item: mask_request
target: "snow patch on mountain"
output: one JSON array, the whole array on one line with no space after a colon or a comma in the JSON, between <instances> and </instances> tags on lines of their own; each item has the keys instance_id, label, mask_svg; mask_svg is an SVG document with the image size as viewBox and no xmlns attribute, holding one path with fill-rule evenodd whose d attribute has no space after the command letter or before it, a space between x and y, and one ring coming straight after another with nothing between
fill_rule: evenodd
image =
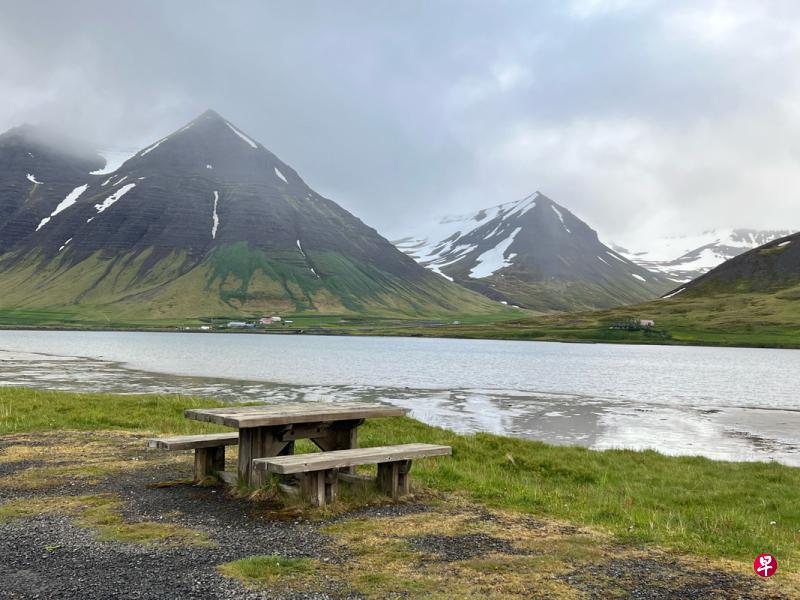
<instances>
[{"instance_id":1,"label":"snow patch on mountain","mask_svg":"<svg viewBox=\"0 0 800 600\"><path fill-rule=\"evenodd\" d=\"M258 148L257 144L250 138L236 128L230 123L226 121L226 125L238 136L254 149Z\"/></svg>"},{"instance_id":2,"label":"snow patch on mountain","mask_svg":"<svg viewBox=\"0 0 800 600\"><path fill-rule=\"evenodd\" d=\"M683 287L682 287L677 290L666 295L662 296L662 299L668 299L673 297L681 293L687 288Z\"/></svg>"},{"instance_id":3,"label":"snow patch on mountain","mask_svg":"<svg viewBox=\"0 0 800 600\"><path fill-rule=\"evenodd\" d=\"M122 166L122 164L136 154L129 150L102 150L97 152L107 161L103 168L90 172L91 175L103 175L113 173Z\"/></svg>"},{"instance_id":4,"label":"snow patch on mountain","mask_svg":"<svg viewBox=\"0 0 800 600\"><path fill-rule=\"evenodd\" d=\"M506 257L506 252L514 240L517 234L521 231L521 227L517 227L508 237L494 247L484 252L478 257L476 266L471 269L470 273L470 277L475 278L482 278L491 276L496 272L511 265L510 261L516 255L512 253Z\"/></svg>"},{"instance_id":5,"label":"snow patch on mountain","mask_svg":"<svg viewBox=\"0 0 800 600\"><path fill-rule=\"evenodd\" d=\"M37 180L35 176L32 174L28 173L26 176L29 181L35 184L40 184L40 186L43 182Z\"/></svg>"},{"instance_id":6,"label":"snow patch on mountain","mask_svg":"<svg viewBox=\"0 0 800 600\"><path fill-rule=\"evenodd\" d=\"M274 167L274 171L276 176L288 184L288 180L286 178L282 173L277 167Z\"/></svg>"},{"instance_id":7,"label":"snow patch on mountain","mask_svg":"<svg viewBox=\"0 0 800 600\"><path fill-rule=\"evenodd\" d=\"M139 156L143 157L160 146L163 143L169 139L169 136L168 136L156 142L142 151L140 152Z\"/></svg>"},{"instance_id":8,"label":"snow patch on mountain","mask_svg":"<svg viewBox=\"0 0 800 600\"><path fill-rule=\"evenodd\" d=\"M44 218L39 224L36 229L37 232L54 217L74 204L81 195L85 192L88 187L88 183L73 189L56 207L49 216Z\"/></svg>"},{"instance_id":9,"label":"snow patch on mountain","mask_svg":"<svg viewBox=\"0 0 800 600\"><path fill-rule=\"evenodd\" d=\"M308 257L302 247L301 243L299 239L297 239L296 244L301 254L306 262L309 269L315 277L319 278L319 276L313 267L309 263Z\"/></svg>"},{"instance_id":10,"label":"snow patch on mountain","mask_svg":"<svg viewBox=\"0 0 800 600\"><path fill-rule=\"evenodd\" d=\"M125 194L137 185L134 183L130 183L115 191L115 192L106 198L102 203L94 205L98 214L103 212L122 198Z\"/></svg>"},{"instance_id":11,"label":"snow patch on mountain","mask_svg":"<svg viewBox=\"0 0 800 600\"><path fill-rule=\"evenodd\" d=\"M213 193L214 195L214 199L212 217L212 229L211 231L213 240L214 238L215 240L219 224L219 218L217 209L218 205L219 196L218 191L215 190Z\"/></svg>"},{"instance_id":12,"label":"snow patch on mountain","mask_svg":"<svg viewBox=\"0 0 800 600\"><path fill-rule=\"evenodd\" d=\"M566 226L563 216L561 212L555 205L551 205L552 210L555 212L561 222L561 223L565 230L569 233L571 233L570 229Z\"/></svg>"},{"instance_id":13,"label":"snow patch on mountain","mask_svg":"<svg viewBox=\"0 0 800 600\"><path fill-rule=\"evenodd\" d=\"M468 253L466 244L458 243L459 239L470 232L500 217L504 221L516 216L521 216L536 206L536 200L540 193L536 192L520 200L502 204L473 213L464 215L447 216L423 230L421 236L405 238L394 242L396 247L422 264L434 270L434 266L445 266L452 263L453 254L464 255ZM485 239L491 239L504 226L501 221Z\"/></svg>"}]
</instances>

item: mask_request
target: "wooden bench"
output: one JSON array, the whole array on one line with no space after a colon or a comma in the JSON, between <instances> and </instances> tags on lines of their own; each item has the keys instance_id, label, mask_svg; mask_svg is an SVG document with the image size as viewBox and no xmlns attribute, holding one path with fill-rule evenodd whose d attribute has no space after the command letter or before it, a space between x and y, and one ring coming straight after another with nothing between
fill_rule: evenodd
<instances>
[{"instance_id":1,"label":"wooden bench","mask_svg":"<svg viewBox=\"0 0 800 600\"><path fill-rule=\"evenodd\" d=\"M296 474L301 476L301 485L303 493L314 506L322 506L336 499L338 484L338 470L361 465L378 464L377 482L383 492L395 499L409 493L409 473L413 459L425 457L449 455L453 452L450 446L426 444L406 444L402 445L353 449L253 459L253 470L285 475Z\"/></svg>"},{"instance_id":2,"label":"wooden bench","mask_svg":"<svg viewBox=\"0 0 800 600\"><path fill-rule=\"evenodd\" d=\"M194 449L195 453L194 468L194 481L200 481L216 472L216 474L225 470L225 446L239 444L238 432L231 433L225 433L157 438L147 440L148 447L170 450L185 450Z\"/></svg>"}]
</instances>

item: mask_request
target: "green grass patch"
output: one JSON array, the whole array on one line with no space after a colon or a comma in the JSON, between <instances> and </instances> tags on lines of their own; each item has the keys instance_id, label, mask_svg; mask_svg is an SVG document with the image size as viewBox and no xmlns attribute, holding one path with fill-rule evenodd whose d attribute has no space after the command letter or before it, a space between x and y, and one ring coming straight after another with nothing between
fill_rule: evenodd
<instances>
[{"instance_id":1,"label":"green grass patch","mask_svg":"<svg viewBox=\"0 0 800 600\"><path fill-rule=\"evenodd\" d=\"M226 431L226 428L185 419L183 414L186 409L199 406L208 407L225 406L213 400L161 395L129 395L66 393L19 388L0 388L0 434L34 431L65 430L134 430L185 434Z\"/></svg>"},{"instance_id":2,"label":"green grass patch","mask_svg":"<svg viewBox=\"0 0 800 600\"><path fill-rule=\"evenodd\" d=\"M767 550L779 558L783 569L797 571L800 536L800 470L776 464L719 462L697 457L668 457L651 451L643 452L616 450L601 451L559 446L486 434L460 435L406 418L370 419L360 430L361 446L423 442L453 445L453 457L415 461L412 473L415 482L432 489L459 494L489 506L540 515L606 530L622 542L657 545L701 555L747 561ZM118 396L103 394L74 394L23 389L0 389L0 433L70 429L86 430L117 429L178 433L193 433L215 429L183 418L184 408L220 405L207 399L158 396Z\"/></svg>"},{"instance_id":3,"label":"green grass patch","mask_svg":"<svg viewBox=\"0 0 800 600\"><path fill-rule=\"evenodd\" d=\"M305 558L293 558L276 555L268 555L264 556L254 556L220 565L219 570L226 576L238 579L246 583L256 583L271 586L277 583L290 587L302 586L307 591L315 567L315 561Z\"/></svg>"},{"instance_id":4,"label":"green grass patch","mask_svg":"<svg viewBox=\"0 0 800 600\"><path fill-rule=\"evenodd\" d=\"M371 335L399 335L437 337L646 344L666 344L800 348L800 284L774 293L752 293L748 292L682 296L630 306L594 311L531 316L525 315L513 320L465 320L457 325L450 323L407 323L394 326L371 325L354 328L352 332ZM630 319L654 319L655 330L628 331L610 328L614 324Z\"/></svg>"},{"instance_id":5,"label":"green grass patch","mask_svg":"<svg viewBox=\"0 0 800 600\"><path fill-rule=\"evenodd\" d=\"M113 496L106 494L82 496L58 496L29 498L14 500L0 504L0 524L45 514L58 513L73 517L78 525L96 530L101 540L143 544L164 543L175 545L193 544L202 545L209 543L204 533L174 524L151 522L127 522L121 514L121 501Z\"/></svg>"}]
</instances>

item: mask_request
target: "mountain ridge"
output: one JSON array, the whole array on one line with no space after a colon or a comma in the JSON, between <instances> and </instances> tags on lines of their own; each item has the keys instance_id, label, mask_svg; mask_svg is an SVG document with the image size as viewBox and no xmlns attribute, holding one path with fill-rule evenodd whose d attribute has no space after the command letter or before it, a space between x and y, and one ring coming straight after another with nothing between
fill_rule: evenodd
<instances>
[{"instance_id":1,"label":"mountain ridge","mask_svg":"<svg viewBox=\"0 0 800 600\"><path fill-rule=\"evenodd\" d=\"M651 241L647 250L632 251L616 244L610 244L616 250L629 259L643 267L661 273L678 282L687 282L700 276L728 260L742 253L774 240L791 234L794 230L762 230L741 228L737 229L729 228L704 231L699 235L656 239Z\"/></svg>"},{"instance_id":2,"label":"mountain ridge","mask_svg":"<svg viewBox=\"0 0 800 600\"><path fill-rule=\"evenodd\" d=\"M800 283L800 233L795 233L771 241L734 257L697 278L678 287L663 296L665 298L686 297L696 295L707 295L753 293L775 293L794 286Z\"/></svg>"}]
</instances>

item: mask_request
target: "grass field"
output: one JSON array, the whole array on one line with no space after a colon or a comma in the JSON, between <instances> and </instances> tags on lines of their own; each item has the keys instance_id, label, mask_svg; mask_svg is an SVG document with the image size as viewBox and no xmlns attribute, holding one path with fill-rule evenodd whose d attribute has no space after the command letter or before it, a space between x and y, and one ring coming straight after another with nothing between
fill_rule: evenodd
<instances>
[{"instance_id":1,"label":"grass field","mask_svg":"<svg viewBox=\"0 0 800 600\"><path fill-rule=\"evenodd\" d=\"M442 323L427 325L410 324L382 328L379 324L352 329L353 333L377 335L399 335L499 339L587 342L675 344L800 348L800 286L774 294L745 293L707 297L691 297L660 300L633 306L578 313L526 316L515 319L490 321L462 320L460 324ZM656 324L652 331L631 331L610 329L611 325L629 319L653 319Z\"/></svg>"},{"instance_id":2,"label":"grass field","mask_svg":"<svg viewBox=\"0 0 800 600\"><path fill-rule=\"evenodd\" d=\"M664 456L654 452L596 451L580 448L551 446L541 443L486 434L460 435L406 418L370 420L359 432L362 446L410 442L444 443L454 447L452 460L420 461L414 468L415 480L434 492L455 495L492 508L548 517L607 531L617 542L673 549L701 556L747 562L766 550L779 557L784 571L800 571L798 536L800 529L800 470L775 464L717 462L701 458ZM73 394L0 387L0 435L61 430L94 431L116 430L179 434L219 430L213 426L183 419L183 410L193 406L212 406L216 403L207 399L154 396L119 396L100 394Z\"/></svg>"},{"instance_id":3,"label":"grass field","mask_svg":"<svg viewBox=\"0 0 800 600\"><path fill-rule=\"evenodd\" d=\"M311 334L441 337L581 342L671 344L800 348L800 285L775 293L745 293L711 296L678 297L631 306L598 311L542 315L502 307L497 313L474 314L454 314L447 317L409 318L313 313L282 314L291 324L276 325L260 331L271 333L301 332ZM121 318L95 311L0 309L0 327L173 330L210 324L218 331L223 331L227 322L242 317L234 315L220 315L180 320L146 320ZM639 318L656 320L653 331L629 331L609 328L613 323Z\"/></svg>"}]
</instances>

